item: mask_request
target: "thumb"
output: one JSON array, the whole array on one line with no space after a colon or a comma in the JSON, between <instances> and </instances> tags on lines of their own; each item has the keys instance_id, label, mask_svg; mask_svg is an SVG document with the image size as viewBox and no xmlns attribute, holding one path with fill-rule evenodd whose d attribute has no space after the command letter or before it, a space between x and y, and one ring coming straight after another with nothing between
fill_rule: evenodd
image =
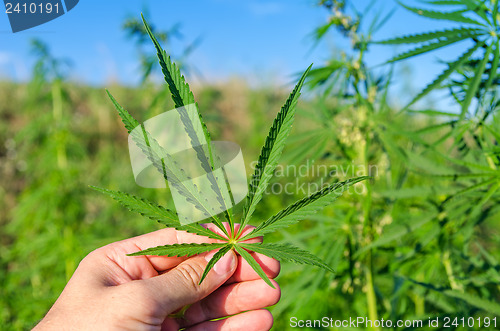
<instances>
[{"instance_id":1,"label":"thumb","mask_svg":"<svg viewBox=\"0 0 500 331\"><path fill-rule=\"evenodd\" d=\"M174 268L164 274L145 280L146 286L150 286L154 291L152 292L155 297L155 301L162 307L162 311L165 312L165 318L169 314L184 306L198 301L207 296L227 281L231 277L235 270L237 265L237 259L233 251L231 250L219 260L208 274L201 284L199 284L205 268L215 252L197 256L184 261Z\"/></svg>"}]
</instances>

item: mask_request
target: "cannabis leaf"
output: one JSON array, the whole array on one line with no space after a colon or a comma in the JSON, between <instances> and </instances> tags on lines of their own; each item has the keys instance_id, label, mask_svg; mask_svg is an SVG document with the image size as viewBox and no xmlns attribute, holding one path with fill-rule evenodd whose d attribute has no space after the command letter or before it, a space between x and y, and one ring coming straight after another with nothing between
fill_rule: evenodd
<instances>
[{"instance_id":1,"label":"cannabis leaf","mask_svg":"<svg viewBox=\"0 0 500 331\"><path fill-rule=\"evenodd\" d=\"M205 204L204 198L187 176L179 167L173 159L171 155L164 150L162 146L146 131L144 125L140 125L141 130L136 129L139 125L137 121L122 107L118 103L108 91L110 97L132 138L132 139L152 163L155 167L171 185L175 187L179 193L185 197L188 202L192 203L194 207L201 211L205 216L213 219L214 224L228 236L229 235L218 216L210 214L210 207Z\"/></svg>"},{"instance_id":2,"label":"cannabis leaf","mask_svg":"<svg viewBox=\"0 0 500 331\"><path fill-rule=\"evenodd\" d=\"M441 73L434 81L429 84L416 96L409 102L406 108L410 106L436 88L437 88L453 73L462 65L466 62L475 51L483 45L483 43L477 43L459 57L456 61L448 64L448 68Z\"/></svg>"},{"instance_id":3,"label":"cannabis leaf","mask_svg":"<svg viewBox=\"0 0 500 331\"><path fill-rule=\"evenodd\" d=\"M297 263L302 264L307 264L317 266L329 271L334 272L332 268L322 262L319 258L312 254L306 251L289 244L273 244L259 243L257 244L241 244L241 248L242 247L250 250L273 258L282 261L288 261Z\"/></svg>"},{"instance_id":4,"label":"cannabis leaf","mask_svg":"<svg viewBox=\"0 0 500 331\"><path fill-rule=\"evenodd\" d=\"M458 0L456 1L427 1L426 3L437 7L442 6L458 6L462 8L452 11L430 10L422 8L411 7L401 3L404 8L420 16L432 19L451 21L468 25L461 27L428 32L412 35L407 35L374 42L373 43L389 45L416 44L416 47L395 56L386 62L392 63L436 50L463 41L472 41L474 45L457 59L448 63L448 68L438 75L436 79L425 87L405 108L406 109L433 90L439 88L444 87L442 83L453 74L460 72L464 67L476 68L471 74L464 77L466 81L463 85L465 89L463 98L457 99L461 107L461 112L457 115L459 120L463 120L470 110L474 98L478 99L479 106L486 92L490 89L496 76L500 58L500 51L498 45L499 37L497 31L497 21L498 5L497 1L486 2L477 0ZM476 60L471 57L480 52L478 65L473 64ZM483 93L480 93L479 86L484 86ZM488 75L485 79L484 74Z\"/></svg>"},{"instance_id":5,"label":"cannabis leaf","mask_svg":"<svg viewBox=\"0 0 500 331\"><path fill-rule=\"evenodd\" d=\"M312 66L311 64L303 74L282 108L273 122L260 154L257 165L249 185L249 190L244 208L242 225L240 228L240 234L244 227L248 222L258 203L260 201L277 165L285 144L286 139L291 129L293 123L297 102L300 95L300 91L307 75Z\"/></svg>"},{"instance_id":6,"label":"cannabis leaf","mask_svg":"<svg viewBox=\"0 0 500 331\"><path fill-rule=\"evenodd\" d=\"M138 252L127 254L129 256L151 255L160 256L178 257L187 256L187 257L217 249L222 248L228 244L222 243L210 243L212 244L204 243L201 244L191 243L188 244L174 244L154 247Z\"/></svg>"},{"instance_id":7,"label":"cannabis leaf","mask_svg":"<svg viewBox=\"0 0 500 331\"><path fill-rule=\"evenodd\" d=\"M314 193L309 196L294 203L288 207L282 210L261 224L255 229L247 235L242 238L242 240L266 234L291 225L310 216L320 210L334 202L346 190L352 185L369 178L368 176L363 176L330 185Z\"/></svg>"},{"instance_id":8,"label":"cannabis leaf","mask_svg":"<svg viewBox=\"0 0 500 331\"><path fill-rule=\"evenodd\" d=\"M227 244L221 248L211 259L208 263L204 271L200 280L199 284L201 284L206 277L208 273L221 258L228 252L232 249L232 245L231 244Z\"/></svg>"},{"instance_id":9,"label":"cannabis leaf","mask_svg":"<svg viewBox=\"0 0 500 331\"><path fill-rule=\"evenodd\" d=\"M181 118L192 141L192 146L194 146L202 166L212 184L212 188L220 199L220 203L223 210L227 210L232 203L223 198L229 194L231 201L233 200L231 191L227 182L223 176L216 176L212 171L215 167L215 161L216 157L212 150L210 134L199 111L196 112L204 137L204 143L202 144L193 133L199 130L190 130L186 127L197 122L188 116L183 107L194 104L196 109L199 107L195 101L194 96L176 64L172 62L171 58L162 48L157 39L152 32L143 15L141 15L146 30L156 48L159 61L165 80L168 85L176 108L180 108ZM225 214L229 222L232 230L234 230L234 225L230 214Z\"/></svg>"},{"instance_id":10,"label":"cannabis leaf","mask_svg":"<svg viewBox=\"0 0 500 331\"><path fill-rule=\"evenodd\" d=\"M171 156L158 143L153 136L116 101L108 91L108 94L132 139L168 182L177 189L194 207L207 212L207 219L218 227L224 234L219 235L195 223L185 225L181 224L176 213L147 200L123 192L93 187L97 191L108 195L130 210L175 229L186 231L220 241L216 243L198 244L176 244L151 247L128 256L151 255L174 256L189 256L217 250L208 263L201 278L200 284L216 263L229 251L233 250L243 258L267 284L274 288L273 284L260 265L250 252L260 253L279 260L317 266L332 272L332 268L310 253L290 245L272 244L250 244L245 241L288 226L312 215L319 210L331 204L351 186L370 177L359 177L336 183L323 188L277 213L248 234L242 237L242 233L262 198L263 194L273 175L292 125L300 92L312 64L304 73L274 120L260 154L257 166L249 184L249 188L240 222L239 230L235 230L235 222L231 207L235 204L222 198L218 201L230 226L228 231L218 216L209 214L210 207L203 201L203 192L199 192L177 166ZM186 132L197 154L197 158L204 170L209 174L221 168L223 175L209 177L212 190L221 197L231 193L223 167L211 148L210 134L200 115L195 118L183 108L188 105L197 105L187 83L177 67L160 45L143 17L145 27L155 46L161 67L176 107L180 108L179 113Z\"/></svg>"},{"instance_id":11,"label":"cannabis leaf","mask_svg":"<svg viewBox=\"0 0 500 331\"><path fill-rule=\"evenodd\" d=\"M481 34L485 30L474 28L457 28L453 29L447 29L440 31L436 31L424 33L403 36L389 39L382 41L377 41L373 43L382 44L392 45L401 44L408 44L425 42L436 39L447 38L461 38L465 39L477 34Z\"/></svg>"},{"instance_id":12,"label":"cannabis leaf","mask_svg":"<svg viewBox=\"0 0 500 331\"><path fill-rule=\"evenodd\" d=\"M215 239L225 240L223 239L225 238L217 234L196 224L181 225L176 214L172 211L147 200L143 198L140 198L130 194L118 191L114 191L93 186L89 186L94 189L109 196L131 211L139 213L143 216L156 221L168 227L174 228L178 230L182 230Z\"/></svg>"}]
</instances>

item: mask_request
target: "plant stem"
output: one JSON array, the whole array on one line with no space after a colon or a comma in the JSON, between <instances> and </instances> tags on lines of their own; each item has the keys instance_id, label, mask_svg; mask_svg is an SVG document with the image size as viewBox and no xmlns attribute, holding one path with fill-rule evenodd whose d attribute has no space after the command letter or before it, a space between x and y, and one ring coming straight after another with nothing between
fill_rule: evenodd
<instances>
[{"instance_id":1,"label":"plant stem","mask_svg":"<svg viewBox=\"0 0 500 331\"><path fill-rule=\"evenodd\" d=\"M373 321L378 320L376 296L374 286L374 275L373 252L371 248L367 254L367 266L365 274L366 274L366 295L369 319ZM366 190L363 199L363 213L365 225L365 230L367 242L366 244L370 244L373 240L373 221L370 215L372 200L371 182L367 181L364 184ZM361 145L360 148L361 159L364 165L364 175L369 175L368 171L369 167L368 152L370 141L369 132L366 132L365 139ZM374 326L372 330L380 330L380 328Z\"/></svg>"},{"instance_id":2,"label":"plant stem","mask_svg":"<svg viewBox=\"0 0 500 331\"><path fill-rule=\"evenodd\" d=\"M367 298L368 312L369 319L373 321L378 320L377 313L377 306L375 293L374 288L372 269L372 257L370 252L368 257L369 261L369 268L367 268L366 274L367 290L366 294ZM372 329L375 330L380 330L380 328L373 326Z\"/></svg>"},{"instance_id":3,"label":"plant stem","mask_svg":"<svg viewBox=\"0 0 500 331\"><path fill-rule=\"evenodd\" d=\"M415 315L418 316L424 316L425 314L425 300L423 295L413 292L411 292L415 306ZM425 278L423 273L421 273L417 275L416 279L421 282L424 282Z\"/></svg>"},{"instance_id":4,"label":"plant stem","mask_svg":"<svg viewBox=\"0 0 500 331\"><path fill-rule=\"evenodd\" d=\"M453 271L451 263L450 254L449 250L446 250L443 254L442 260L450 285L450 287L454 290L458 290L462 292L463 292L463 287L459 284L456 281Z\"/></svg>"}]
</instances>

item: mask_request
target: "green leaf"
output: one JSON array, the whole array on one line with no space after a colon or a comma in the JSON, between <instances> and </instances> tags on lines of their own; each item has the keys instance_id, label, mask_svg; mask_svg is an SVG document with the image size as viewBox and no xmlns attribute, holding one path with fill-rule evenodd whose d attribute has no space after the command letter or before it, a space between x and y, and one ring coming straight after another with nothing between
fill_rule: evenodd
<instances>
[{"instance_id":1,"label":"green leaf","mask_svg":"<svg viewBox=\"0 0 500 331\"><path fill-rule=\"evenodd\" d=\"M430 1L425 1L425 3L436 5L464 5L464 3L460 0L432 0Z\"/></svg>"},{"instance_id":2,"label":"green leaf","mask_svg":"<svg viewBox=\"0 0 500 331\"><path fill-rule=\"evenodd\" d=\"M449 178L455 180L466 178L465 179L471 178L475 178L490 177L494 176L498 177L498 173L494 171L489 171L491 172L477 173L460 173L440 174L428 174L433 177Z\"/></svg>"},{"instance_id":3,"label":"green leaf","mask_svg":"<svg viewBox=\"0 0 500 331\"><path fill-rule=\"evenodd\" d=\"M283 156L283 161L284 161L290 164L300 164L301 161L307 159L312 162L314 160L314 156L310 154L320 154L324 153L326 145L331 141L331 130L324 130L319 129L311 131L314 135L309 135L309 137L303 139L292 145L294 147L289 149ZM291 145L291 139L289 139L289 145Z\"/></svg>"},{"instance_id":4,"label":"green leaf","mask_svg":"<svg viewBox=\"0 0 500 331\"><path fill-rule=\"evenodd\" d=\"M475 0L461 0L463 4L465 4L467 8L470 12L475 14L482 18L484 21L488 23L488 26L494 24L490 21L488 13L492 12L490 10L482 0L481 1ZM495 18L495 15L490 16Z\"/></svg>"},{"instance_id":5,"label":"green leaf","mask_svg":"<svg viewBox=\"0 0 500 331\"><path fill-rule=\"evenodd\" d=\"M419 215L418 217L414 217L408 220L404 223L395 223L383 229L382 235L376 240L370 244L365 246L361 249L356 252L355 258L367 251L376 247L382 246L401 238L406 235L412 233L417 229L421 227L431 221L436 215L434 214L430 214L426 215Z\"/></svg>"},{"instance_id":6,"label":"green leaf","mask_svg":"<svg viewBox=\"0 0 500 331\"><path fill-rule=\"evenodd\" d=\"M447 46L456 42L461 41L469 37L467 34L466 36L462 36L456 37L451 38L428 43L397 55L386 62L390 63L398 61L419 55L439 48Z\"/></svg>"},{"instance_id":7,"label":"green leaf","mask_svg":"<svg viewBox=\"0 0 500 331\"><path fill-rule=\"evenodd\" d=\"M247 249L267 256L276 259L280 261L288 261L297 263L302 264L306 264L320 267L333 273L335 272L331 267L327 265L320 259L314 255L306 251L289 244L256 243L254 244L244 244L240 243L240 246Z\"/></svg>"},{"instance_id":8,"label":"green leaf","mask_svg":"<svg viewBox=\"0 0 500 331\"><path fill-rule=\"evenodd\" d=\"M207 237L214 239L225 240L225 238L197 224L193 224L181 225L176 214L172 211L147 200L123 192L110 190L93 186L89 186L93 189L109 196L131 211L136 212L152 220L156 221L165 225L165 226Z\"/></svg>"},{"instance_id":9,"label":"green leaf","mask_svg":"<svg viewBox=\"0 0 500 331\"><path fill-rule=\"evenodd\" d=\"M466 194L467 193L480 189L481 187L489 185L494 183L499 180L497 179L499 178L490 178L490 179L483 181L465 188L455 193L451 196L446 199L446 202L449 202L458 198Z\"/></svg>"},{"instance_id":10,"label":"green leaf","mask_svg":"<svg viewBox=\"0 0 500 331\"><path fill-rule=\"evenodd\" d=\"M473 168L489 172L493 170L488 166L477 163L465 161L460 159L453 158L445 154L441 154L440 156L449 161L458 165L464 166L469 168ZM435 153L439 154L438 152Z\"/></svg>"},{"instance_id":11,"label":"green leaf","mask_svg":"<svg viewBox=\"0 0 500 331\"><path fill-rule=\"evenodd\" d=\"M408 35L389 39L381 41L375 42L373 43L382 44L389 44L393 45L398 44L402 44L417 43L429 41L435 39L447 38L448 39L452 38L463 37L462 39L473 37L486 33L483 29L469 28L456 28L454 29L449 29L440 31L436 31L418 34L412 35Z\"/></svg>"},{"instance_id":12,"label":"green leaf","mask_svg":"<svg viewBox=\"0 0 500 331\"><path fill-rule=\"evenodd\" d=\"M462 109L460 117L460 121L464 119L469 107L471 102L475 95L482 80L482 77L484 73L492 50L493 44L489 44L485 52L484 56L481 61L477 67L473 79L468 87L466 95L464 100L462 103Z\"/></svg>"},{"instance_id":13,"label":"green leaf","mask_svg":"<svg viewBox=\"0 0 500 331\"><path fill-rule=\"evenodd\" d=\"M448 121L426 126L421 129L414 131L411 132L415 134L420 134L434 132L439 130L443 128L453 127L457 122L457 120L452 120Z\"/></svg>"},{"instance_id":14,"label":"green leaf","mask_svg":"<svg viewBox=\"0 0 500 331\"><path fill-rule=\"evenodd\" d=\"M258 262L253 258L251 254L246 251L242 246L247 246L243 244L237 244L233 246L235 249L242 257L265 282L274 289L275 287L270 280Z\"/></svg>"},{"instance_id":15,"label":"green leaf","mask_svg":"<svg viewBox=\"0 0 500 331\"><path fill-rule=\"evenodd\" d=\"M160 65L166 81L168 85L176 108L181 108L188 105L194 104L197 110L198 107L195 101L194 96L179 69L163 49L154 35L144 17L141 15L145 28L155 46ZM196 136L192 134L192 130L187 130L192 142L192 146L197 146L196 150L200 161L203 165L207 162L206 157L208 157L210 165L205 165L207 176L211 183L211 187L220 199L218 199L223 210L228 210L231 206L230 202L223 198L229 194L232 201L232 194L228 185L221 176L215 176L210 168L214 169L216 156L213 154L210 134L199 111L197 111L197 116L201 124L202 129L206 144L199 142ZM182 116L183 110L180 109L181 118L186 127L193 123L197 122L193 119ZM232 229L233 227L232 220L226 212Z\"/></svg>"},{"instance_id":16,"label":"green leaf","mask_svg":"<svg viewBox=\"0 0 500 331\"><path fill-rule=\"evenodd\" d=\"M351 186L370 177L368 176L363 176L332 184L314 193L309 196L298 201L287 207L268 219L243 238L240 240L243 240L263 235L291 225L312 215L332 203L339 197Z\"/></svg>"},{"instance_id":17,"label":"green leaf","mask_svg":"<svg viewBox=\"0 0 500 331\"><path fill-rule=\"evenodd\" d=\"M431 109L427 110L412 110L408 109L407 112L409 113L425 115L430 116L434 116L441 117L439 116L453 117L457 117L458 115L458 113L451 113L442 111L432 110Z\"/></svg>"},{"instance_id":18,"label":"green leaf","mask_svg":"<svg viewBox=\"0 0 500 331\"><path fill-rule=\"evenodd\" d=\"M467 9L455 11L447 12L434 11L417 8L412 7L405 5L398 1L401 6L414 13L421 16L433 19L441 20L445 20L463 23L478 25L484 25L479 22L470 18L464 16L463 13L467 12Z\"/></svg>"},{"instance_id":19,"label":"green leaf","mask_svg":"<svg viewBox=\"0 0 500 331\"><path fill-rule=\"evenodd\" d=\"M217 249L223 247L227 245L227 243L204 243L200 244L196 243L184 243L182 244L173 244L154 247L128 254L126 256L134 256L151 255L158 256L179 257L184 256L188 257L206 252Z\"/></svg>"},{"instance_id":20,"label":"green leaf","mask_svg":"<svg viewBox=\"0 0 500 331\"><path fill-rule=\"evenodd\" d=\"M255 171L250 182L247 196L244 208L242 225L238 234L239 235L249 220L254 211L256 206L261 199L277 165L285 144L286 139L291 129L295 114L297 101L300 95L300 91L307 75L312 65L307 68L272 124L264 145L261 151Z\"/></svg>"},{"instance_id":21,"label":"green leaf","mask_svg":"<svg viewBox=\"0 0 500 331\"><path fill-rule=\"evenodd\" d=\"M495 315L500 316L500 304L497 302L491 301L474 296L473 295L456 290L444 290L442 293L449 297L462 300L466 302L470 305L491 313Z\"/></svg>"},{"instance_id":22,"label":"green leaf","mask_svg":"<svg viewBox=\"0 0 500 331\"><path fill-rule=\"evenodd\" d=\"M484 204L486 204L491 197L500 189L500 181L497 181L494 185L490 186L489 190L486 193L482 194L482 195L481 199L477 202L476 202L471 211L469 217L471 218L476 216L480 213L482 208Z\"/></svg>"},{"instance_id":23,"label":"green leaf","mask_svg":"<svg viewBox=\"0 0 500 331\"><path fill-rule=\"evenodd\" d=\"M228 252L232 249L233 245L225 243L223 247L216 253L215 254L208 263L204 271L200 280L199 284L201 284L208 274L209 272L220 259Z\"/></svg>"},{"instance_id":24,"label":"green leaf","mask_svg":"<svg viewBox=\"0 0 500 331\"><path fill-rule=\"evenodd\" d=\"M313 87L324 83L331 77L333 73L340 69L344 69L346 67L342 61L332 60L325 66L321 67L310 70L309 75L309 80L308 84Z\"/></svg>"},{"instance_id":25,"label":"green leaf","mask_svg":"<svg viewBox=\"0 0 500 331\"><path fill-rule=\"evenodd\" d=\"M176 64L172 61L170 56L162 48L145 19L141 14L142 19L147 32L154 44L157 51L157 54L164 77L169 87L175 107L178 108L193 104L198 108L194 98L194 96L185 80L184 76L180 74L180 70ZM207 144L208 144L209 149L211 140L210 135L202 118L200 113L198 112L199 119L202 124Z\"/></svg>"},{"instance_id":26,"label":"green leaf","mask_svg":"<svg viewBox=\"0 0 500 331\"><path fill-rule=\"evenodd\" d=\"M164 224L169 227L180 226L176 213L170 210L146 200L120 191L115 191L94 186L89 186L93 189L109 196L124 206L131 211L136 212L146 217Z\"/></svg>"},{"instance_id":27,"label":"green leaf","mask_svg":"<svg viewBox=\"0 0 500 331\"><path fill-rule=\"evenodd\" d=\"M499 66L500 58L500 46L498 40L497 40L495 44L494 55L492 63L489 72L489 76L484 88L484 91L488 91L492 84L494 79L497 75L497 70Z\"/></svg>"},{"instance_id":28,"label":"green leaf","mask_svg":"<svg viewBox=\"0 0 500 331\"><path fill-rule=\"evenodd\" d=\"M420 282L413 279L406 278L413 283L424 287L443 294L451 298L463 300L470 305L491 313L495 315L500 316L500 305L498 302L490 301L486 299L480 298L471 294L460 291L447 288L437 287L432 284Z\"/></svg>"},{"instance_id":29,"label":"green leaf","mask_svg":"<svg viewBox=\"0 0 500 331\"><path fill-rule=\"evenodd\" d=\"M432 186L415 186L411 187L401 188L379 191L379 196L386 197L392 199L405 199L419 197L428 197L434 195L438 193L438 189ZM443 194L447 193L449 189L439 188L439 193Z\"/></svg>"},{"instance_id":30,"label":"green leaf","mask_svg":"<svg viewBox=\"0 0 500 331\"><path fill-rule=\"evenodd\" d=\"M172 62L170 56L167 55L152 32L150 27L141 13L141 15L144 25L147 32L154 44L157 51L157 54L161 68L172 95L175 106L177 108L192 104L195 104L194 96L185 80L184 76L182 76L179 69L176 64Z\"/></svg>"},{"instance_id":31,"label":"green leaf","mask_svg":"<svg viewBox=\"0 0 500 331\"><path fill-rule=\"evenodd\" d=\"M410 102L405 108L406 108L413 104L420 99L425 96L437 87L447 78L458 68L465 63L474 52L485 43L479 42L472 47L460 56L456 61L449 64L447 69L442 72L435 80L428 85L414 98Z\"/></svg>"},{"instance_id":32,"label":"green leaf","mask_svg":"<svg viewBox=\"0 0 500 331\"><path fill-rule=\"evenodd\" d=\"M108 90L106 90L106 92L114 105L121 119L129 133L135 128L139 126L139 122L127 111L120 105L118 103Z\"/></svg>"},{"instance_id":33,"label":"green leaf","mask_svg":"<svg viewBox=\"0 0 500 331\"><path fill-rule=\"evenodd\" d=\"M131 135L132 139L145 155L152 163L159 173L161 173L166 180L168 179L170 185L174 187L185 197L188 202L192 203L194 207L204 213L207 218L211 218L216 225L227 235L227 231L216 214L211 216L210 206L205 205L204 199L201 194L183 171L176 164L170 154L166 152L163 148L146 130L144 125L141 125L141 130L133 130L135 124L138 123L124 108L120 106L114 98L112 98L113 102L124 122Z\"/></svg>"}]
</instances>

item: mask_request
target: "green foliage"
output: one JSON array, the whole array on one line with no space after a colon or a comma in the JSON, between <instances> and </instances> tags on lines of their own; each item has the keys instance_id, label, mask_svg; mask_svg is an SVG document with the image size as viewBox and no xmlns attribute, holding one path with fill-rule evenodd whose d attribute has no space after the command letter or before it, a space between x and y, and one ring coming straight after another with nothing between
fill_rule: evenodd
<instances>
[{"instance_id":1,"label":"green foliage","mask_svg":"<svg viewBox=\"0 0 500 331\"><path fill-rule=\"evenodd\" d=\"M336 169L352 169L357 175L371 175L377 180L364 182L365 190L342 200L335 210L326 209L322 215L310 216L309 227L283 235L288 242L306 241L307 248L321 252L328 246L330 252L323 254L323 261L335 269L335 276L325 277L323 270L305 276L298 268L280 280L284 283L282 303L274 310L277 314L308 319L334 315L338 318L367 315L369 319L426 319L430 316L470 317L497 316L500 296L498 271L490 269L498 266L498 227L495 219L499 216L500 183L498 173L500 161L497 145L500 140L498 120L498 62L500 57L497 46L498 6L496 1L422 1L429 6L447 7L441 11L403 7L421 16L458 23L456 27L392 38L382 41L372 41L375 30L368 27L375 25L367 21L368 15L342 6L343 1L324 1L323 5L338 23L328 25L329 30L335 28L351 41L352 49L327 61L323 67L315 68L310 74L311 88L318 92L316 105L297 111L305 128L294 134L292 146L301 150L288 160L300 165L314 157L316 164L334 164ZM402 60L433 51L462 42L468 48L456 55L456 59L444 64L448 67L432 82L414 96L407 106L399 108L391 104L389 88L393 88L395 65ZM375 70L364 64L371 44L408 45L408 49L388 60L389 67ZM439 109L429 103L423 110L409 108L438 88L444 89L461 110L457 112ZM496 259L492 261L475 247L477 242L489 247ZM324 136L329 137L327 144L313 147L307 139ZM359 22L359 27L346 34L343 22ZM277 328L288 326L278 318ZM370 174L370 166L378 170Z\"/></svg>"},{"instance_id":2,"label":"green foliage","mask_svg":"<svg viewBox=\"0 0 500 331\"><path fill-rule=\"evenodd\" d=\"M175 212L161 206L155 204L145 199L134 196L123 192L104 189L93 186L90 187L100 192L108 195L131 211L136 212L147 218L157 221L167 227L175 228L179 230L183 230L188 232L200 234L213 239L224 239L223 237L198 225L194 224L181 225Z\"/></svg>"},{"instance_id":3,"label":"green foliage","mask_svg":"<svg viewBox=\"0 0 500 331\"><path fill-rule=\"evenodd\" d=\"M375 43L392 45L401 44L405 44L420 43L429 41L437 39L459 38L466 39L464 38L474 37L479 34L484 33L484 30L475 28L457 28L453 29L447 29L440 31L436 31L418 34L399 37L377 42Z\"/></svg>"},{"instance_id":4,"label":"green foliage","mask_svg":"<svg viewBox=\"0 0 500 331\"><path fill-rule=\"evenodd\" d=\"M345 191L352 185L370 178L371 177L366 176L350 179L346 181L333 184L326 187L294 203L276 214L264 222L260 224L251 232L242 238L243 240L273 232L279 229L287 227L303 219L307 218L318 211L333 203Z\"/></svg>"},{"instance_id":5,"label":"green foliage","mask_svg":"<svg viewBox=\"0 0 500 331\"><path fill-rule=\"evenodd\" d=\"M212 222L225 234L225 238L212 234L207 235L207 231L198 226L189 226L189 231L201 235L228 241L225 245L209 245L177 244L171 248L161 246L144 250L132 255L159 255L163 253L170 256L182 253L189 256L208 251L210 247L219 249L209 262L203 274L202 281L214 265L224 254L233 249L243 257L270 286L274 287L253 257L240 247L242 241L282 228L307 216L332 202L349 186L369 177L364 176L329 186L306 198L299 201L258 226L256 231L242 238L241 234L259 203L272 177L291 129L300 92L311 66L304 73L274 120L261 152L257 166L249 185L249 190L239 228L237 231L230 213L226 213L230 227L229 233L216 215L210 217ZM176 107L181 107L195 103L193 95L178 68L162 48L143 17L144 25L156 48L160 64ZM174 213L169 210L140 198L135 197L125 193L96 188L94 188L112 197L130 210L137 212L146 217L157 220L170 227L184 229ZM191 182L178 177L180 170L173 162L169 161L169 157L142 126L142 130L147 146L143 146L141 139L133 138L149 159L157 163L156 167L165 178L169 178L172 185L184 186ZM331 268L312 255L292 246L262 245L258 246L246 245L241 247L248 249L255 247L259 252L274 258L314 265L333 271ZM128 131L134 133L133 129L139 125L137 121L117 103L115 99L108 93ZM203 198L199 195L196 189L186 187L183 192L187 200L200 210L210 210L202 204ZM210 136L200 115L204 135L209 146ZM209 149L210 169L214 169L214 156ZM218 190L222 186L217 182ZM161 159L161 165L156 161Z\"/></svg>"},{"instance_id":6,"label":"green foliage","mask_svg":"<svg viewBox=\"0 0 500 331\"><path fill-rule=\"evenodd\" d=\"M468 50L461 56L453 62L448 64L448 68L441 73L434 81L429 84L416 96L410 102L407 107L411 106L413 104L428 94L433 90L440 87L443 82L461 66L466 63L466 62L475 51L483 45L483 43L477 43Z\"/></svg>"},{"instance_id":7,"label":"green foliage","mask_svg":"<svg viewBox=\"0 0 500 331\"><path fill-rule=\"evenodd\" d=\"M242 226L240 229L240 233L249 220L269 183L275 169L278 163L287 138L292 126L297 102L300 95L300 91L304 83L306 77L312 65L303 73L299 81L278 114L273 123L260 154L257 166L250 182L248 193L244 209Z\"/></svg>"},{"instance_id":8,"label":"green foliage","mask_svg":"<svg viewBox=\"0 0 500 331\"><path fill-rule=\"evenodd\" d=\"M335 272L332 268L323 262L319 258L312 254L306 251L300 249L289 244L271 244L260 243L256 244L240 244L244 248L268 256L281 261L289 261L301 264L307 264L317 266L322 268L331 272Z\"/></svg>"},{"instance_id":9,"label":"green foliage","mask_svg":"<svg viewBox=\"0 0 500 331\"><path fill-rule=\"evenodd\" d=\"M191 256L199 254L224 247L228 245L223 243L203 244L198 244L193 243L189 244L174 244L162 246L153 247L139 252L133 253L128 254L128 256L135 256L146 255L143 253L147 253L147 255L165 256L174 257Z\"/></svg>"},{"instance_id":10,"label":"green foliage","mask_svg":"<svg viewBox=\"0 0 500 331\"><path fill-rule=\"evenodd\" d=\"M394 62L406 59L466 40L472 41L474 46L455 61L451 62L446 70L442 73L409 103L406 108L413 104L434 89L442 87L441 83L462 68L473 62L472 56L479 50L483 51L479 65L474 65L475 69L473 75L467 77L468 83L461 85L466 89L464 97L457 100L461 105L462 111L458 119L463 120L468 113L473 98L478 98L478 108L489 89L498 69L498 60L500 51L497 46L498 42L497 28L498 22L496 15L498 11L498 1L463 0L464 1L432 1L428 3L435 6L462 6L462 9L452 11L430 10L416 8L401 4L406 9L416 14L427 18L452 21L452 22L469 24L476 27L461 27L398 37L377 42L381 44L422 44L392 58L388 62ZM485 81L483 76L489 63L490 72ZM483 84L484 88L479 91L479 84Z\"/></svg>"},{"instance_id":11,"label":"green foliage","mask_svg":"<svg viewBox=\"0 0 500 331\"><path fill-rule=\"evenodd\" d=\"M151 29L143 17L142 17L145 28L148 34L151 38L157 51L157 55L166 81L171 92L175 107L177 108L195 103L194 97L189 88L189 86L185 81L184 76L182 76L179 69L176 65L161 47L158 41L151 31Z\"/></svg>"},{"instance_id":12,"label":"green foliage","mask_svg":"<svg viewBox=\"0 0 500 331\"><path fill-rule=\"evenodd\" d=\"M464 15L468 10L461 10L442 12L444 11L435 11L418 8L411 7L400 3L403 7L412 12L418 15L428 18L439 20L447 20L455 22L462 23L478 25L482 25L481 23Z\"/></svg>"}]
</instances>

